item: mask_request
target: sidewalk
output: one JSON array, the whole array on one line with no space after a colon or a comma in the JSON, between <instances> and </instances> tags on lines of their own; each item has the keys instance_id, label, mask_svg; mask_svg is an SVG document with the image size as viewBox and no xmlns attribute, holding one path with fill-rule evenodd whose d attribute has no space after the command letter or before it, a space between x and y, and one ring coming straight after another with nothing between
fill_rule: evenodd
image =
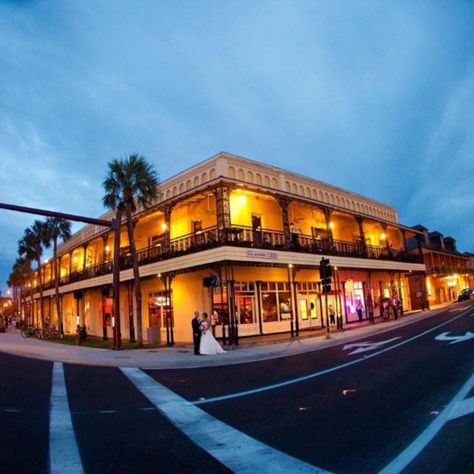
<instances>
[{"instance_id":1,"label":"sidewalk","mask_svg":"<svg viewBox=\"0 0 474 474\"><path fill-rule=\"evenodd\" d=\"M52 343L32 338L24 339L18 331L0 334L0 352L39 359L89 365L104 366L131 366L144 368L171 369L194 368L235 364L258 361L313 351L336 345L343 344L364 337L385 332L395 328L405 326L420 320L428 318L437 314L448 305L444 305L430 311L412 313L396 321L384 322L377 320L376 324L359 325L347 328L341 333L331 331L331 338L327 340L325 330L319 330L308 337L290 339L288 335L279 335L271 340L251 340L242 339L238 347L223 347L227 350L226 354L199 357L194 355L192 345L179 345L164 348L116 351L109 349L98 349Z\"/></svg>"}]
</instances>

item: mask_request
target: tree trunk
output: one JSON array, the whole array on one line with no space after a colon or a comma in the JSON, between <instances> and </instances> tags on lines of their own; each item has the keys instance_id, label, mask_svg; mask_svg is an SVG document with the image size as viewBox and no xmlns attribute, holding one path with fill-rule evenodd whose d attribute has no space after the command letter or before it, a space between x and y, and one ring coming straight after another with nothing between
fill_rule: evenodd
<instances>
[{"instance_id":1,"label":"tree trunk","mask_svg":"<svg viewBox=\"0 0 474 474\"><path fill-rule=\"evenodd\" d=\"M130 207L126 205L127 227L133 268L134 280L134 284L136 307L137 325L136 323L137 331L137 342L138 346L143 346L142 313L142 299L140 281L138 259L135 245L134 232L134 228L132 218L132 213Z\"/></svg>"},{"instance_id":2,"label":"tree trunk","mask_svg":"<svg viewBox=\"0 0 474 474\"><path fill-rule=\"evenodd\" d=\"M58 334L59 338L63 338L63 331L62 308L60 307L59 284L59 275L58 268L57 245L57 237L53 237L53 249L54 267L55 289L55 297L57 318Z\"/></svg>"}]
</instances>

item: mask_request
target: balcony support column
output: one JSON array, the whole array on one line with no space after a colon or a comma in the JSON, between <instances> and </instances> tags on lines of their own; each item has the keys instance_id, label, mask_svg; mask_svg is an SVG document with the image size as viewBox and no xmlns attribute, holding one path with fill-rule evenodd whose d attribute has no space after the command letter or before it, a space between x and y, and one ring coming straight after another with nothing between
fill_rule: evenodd
<instances>
[{"instance_id":1,"label":"balcony support column","mask_svg":"<svg viewBox=\"0 0 474 474\"><path fill-rule=\"evenodd\" d=\"M90 244L86 243L82 245L83 251L83 255L82 270L85 270L86 266L87 254L88 247L89 245Z\"/></svg>"},{"instance_id":2,"label":"balcony support column","mask_svg":"<svg viewBox=\"0 0 474 474\"><path fill-rule=\"evenodd\" d=\"M73 256L73 252L70 252L69 255L69 275L71 275L72 271L72 264Z\"/></svg>"},{"instance_id":3,"label":"balcony support column","mask_svg":"<svg viewBox=\"0 0 474 474\"><path fill-rule=\"evenodd\" d=\"M367 244L366 242L365 233L363 227L364 218L360 216L357 216L356 219L358 224L360 237L362 244L362 249L363 253L367 258L368 254Z\"/></svg>"},{"instance_id":4,"label":"balcony support column","mask_svg":"<svg viewBox=\"0 0 474 474\"><path fill-rule=\"evenodd\" d=\"M401 230L402 237L403 243L403 248L406 253L408 250L407 243L407 239L406 232L405 230Z\"/></svg>"},{"instance_id":5,"label":"balcony support column","mask_svg":"<svg viewBox=\"0 0 474 474\"><path fill-rule=\"evenodd\" d=\"M174 204L170 204L165 206L163 210L165 226L166 226L166 230L164 244L164 249L165 253L169 253L171 250L170 237L171 215L172 211L174 207Z\"/></svg>"},{"instance_id":6,"label":"balcony support column","mask_svg":"<svg viewBox=\"0 0 474 474\"><path fill-rule=\"evenodd\" d=\"M331 225L331 218L332 210L326 207L322 207L323 214L325 219L326 229L328 233L329 242L331 249L333 246L333 242L334 242L332 230Z\"/></svg>"},{"instance_id":7,"label":"balcony support column","mask_svg":"<svg viewBox=\"0 0 474 474\"><path fill-rule=\"evenodd\" d=\"M289 204L292 201L284 197L276 197L282 213L282 219L284 235L285 243L285 248L291 248L291 239L289 219L288 210Z\"/></svg>"},{"instance_id":8,"label":"balcony support column","mask_svg":"<svg viewBox=\"0 0 474 474\"><path fill-rule=\"evenodd\" d=\"M220 243L226 243L227 239L227 235L226 230L231 228L230 201L230 188L227 186L222 184L214 188L213 191L215 197L216 203L216 215L217 225L218 239Z\"/></svg>"},{"instance_id":9,"label":"balcony support column","mask_svg":"<svg viewBox=\"0 0 474 474\"><path fill-rule=\"evenodd\" d=\"M102 262L100 263L105 263L107 259L107 254L106 249L109 236L108 232L107 234L106 234L102 236L103 245Z\"/></svg>"}]
</instances>

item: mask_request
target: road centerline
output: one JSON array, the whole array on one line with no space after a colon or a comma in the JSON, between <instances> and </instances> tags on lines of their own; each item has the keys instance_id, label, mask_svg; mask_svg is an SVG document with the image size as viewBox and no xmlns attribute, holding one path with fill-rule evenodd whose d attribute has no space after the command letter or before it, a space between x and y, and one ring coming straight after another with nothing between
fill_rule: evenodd
<instances>
[{"instance_id":1,"label":"road centerline","mask_svg":"<svg viewBox=\"0 0 474 474\"><path fill-rule=\"evenodd\" d=\"M416 335L373 353L369 354L365 354L359 358L302 376L276 383L252 389L242 391L220 396L204 399L195 400L191 402L195 405L200 405L232 399L255 394L291 385L302 382L340 370L365 361L375 357L406 344L435 331L440 328L462 317L472 309L469 309L440 324L437 325Z\"/></svg>"},{"instance_id":2,"label":"road centerline","mask_svg":"<svg viewBox=\"0 0 474 474\"><path fill-rule=\"evenodd\" d=\"M241 473L265 472L278 473L323 473L327 472L275 449L241 432L219 420L194 405L167 388L138 368L130 367L119 367L122 372L153 405L177 428L187 436L197 445L234 472Z\"/></svg>"}]
</instances>

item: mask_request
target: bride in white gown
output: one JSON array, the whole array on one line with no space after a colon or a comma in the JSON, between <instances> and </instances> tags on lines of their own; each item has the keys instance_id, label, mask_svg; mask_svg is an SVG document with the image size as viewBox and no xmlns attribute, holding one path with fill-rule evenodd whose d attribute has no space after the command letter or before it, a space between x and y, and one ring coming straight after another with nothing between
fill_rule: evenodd
<instances>
[{"instance_id":1,"label":"bride in white gown","mask_svg":"<svg viewBox=\"0 0 474 474\"><path fill-rule=\"evenodd\" d=\"M213 335L211 330L209 321L207 313L202 313L203 319L200 326L201 331L200 350L200 354L205 355L211 355L225 353L225 352L216 340Z\"/></svg>"}]
</instances>

